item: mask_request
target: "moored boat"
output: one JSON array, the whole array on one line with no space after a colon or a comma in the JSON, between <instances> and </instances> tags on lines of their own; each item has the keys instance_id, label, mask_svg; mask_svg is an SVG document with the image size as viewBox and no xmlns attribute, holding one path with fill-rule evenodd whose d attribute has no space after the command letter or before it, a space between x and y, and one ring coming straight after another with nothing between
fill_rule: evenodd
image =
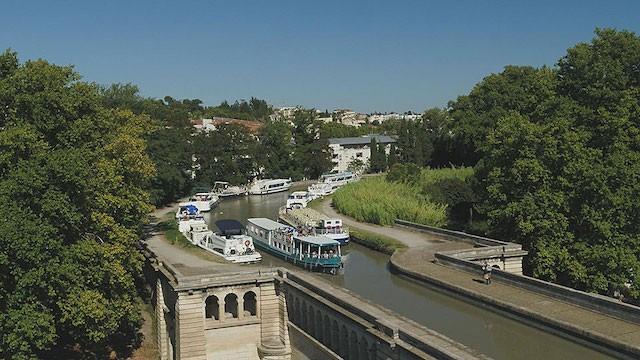
<instances>
[{"instance_id":1,"label":"moored boat","mask_svg":"<svg viewBox=\"0 0 640 360\"><path fill-rule=\"evenodd\" d=\"M337 218L331 218L311 208L295 208L291 209L286 207L279 208L279 216L280 220L298 229L303 230L307 233L316 236L324 236L337 241L342 245L347 245L350 240L350 236L348 228L344 226L341 219Z\"/></svg>"},{"instance_id":2,"label":"moored boat","mask_svg":"<svg viewBox=\"0 0 640 360\"><path fill-rule=\"evenodd\" d=\"M187 233L190 229L192 224L205 224L204 217L196 206L189 202L181 202L178 206L176 213L176 218L178 222L178 230L187 236Z\"/></svg>"},{"instance_id":3,"label":"moored boat","mask_svg":"<svg viewBox=\"0 0 640 360\"><path fill-rule=\"evenodd\" d=\"M264 179L260 180L257 180L250 185L248 192L252 195L264 195L284 191L288 190L291 186L291 179Z\"/></svg>"},{"instance_id":4,"label":"moored boat","mask_svg":"<svg viewBox=\"0 0 640 360\"><path fill-rule=\"evenodd\" d=\"M256 263L261 261L262 257L260 253L256 251L252 238L244 233L244 228L241 223L235 220L220 220L215 223L220 231L214 233L204 224L192 224L188 237L192 243L208 251L234 263Z\"/></svg>"},{"instance_id":5,"label":"moored boat","mask_svg":"<svg viewBox=\"0 0 640 360\"><path fill-rule=\"evenodd\" d=\"M313 271L335 274L343 267L340 246L339 242L323 236L303 235L297 232L293 227L283 224L277 222L267 218L249 218L247 226L247 234L251 236L254 240L254 244L259 248L273 255L303 268Z\"/></svg>"},{"instance_id":6,"label":"moored boat","mask_svg":"<svg viewBox=\"0 0 640 360\"><path fill-rule=\"evenodd\" d=\"M246 186L242 186L232 185L228 182L220 181L216 181L211 191L212 193L216 194L220 198L236 196L246 195L248 192Z\"/></svg>"},{"instance_id":7,"label":"moored boat","mask_svg":"<svg viewBox=\"0 0 640 360\"><path fill-rule=\"evenodd\" d=\"M288 209L299 208L304 208L308 206L308 202L312 200L308 192L304 191L295 191L288 195L286 206Z\"/></svg>"},{"instance_id":8,"label":"moored boat","mask_svg":"<svg viewBox=\"0 0 640 360\"><path fill-rule=\"evenodd\" d=\"M190 203L194 205L198 208L200 212L208 212L215 207L219 200L218 196L209 192L198 192L193 195L189 200Z\"/></svg>"}]
</instances>

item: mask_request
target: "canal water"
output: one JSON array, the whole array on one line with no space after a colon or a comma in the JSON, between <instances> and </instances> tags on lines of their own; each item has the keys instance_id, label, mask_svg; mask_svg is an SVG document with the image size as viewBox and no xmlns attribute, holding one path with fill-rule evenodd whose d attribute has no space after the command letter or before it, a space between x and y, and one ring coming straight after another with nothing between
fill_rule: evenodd
<instances>
[{"instance_id":1,"label":"canal water","mask_svg":"<svg viewBox=\"0 0 640 360\"><path fill-rule=\"evenodd\" d=\"M601 359L609 359L610 357L573 342L526 325L519 322L405 279L391 273L388 268L388 256L356 244L352 243L342 249L346 255L344 273L336 276L316 274L324 279L349 290L373 302L383 306L496 359L536 359L561 360L578 359L582 360ZM211 228L217 219L236 219L246 224L246 218L257 217L266 217L277 220L278 209L286 203L287 193L279 193L265 196L250 196L237 198L223 199L218 206L205 216ZM291 268L297 268L292 265L263 252L263 266L277 266Z\"/></svg>"}]
</instances>

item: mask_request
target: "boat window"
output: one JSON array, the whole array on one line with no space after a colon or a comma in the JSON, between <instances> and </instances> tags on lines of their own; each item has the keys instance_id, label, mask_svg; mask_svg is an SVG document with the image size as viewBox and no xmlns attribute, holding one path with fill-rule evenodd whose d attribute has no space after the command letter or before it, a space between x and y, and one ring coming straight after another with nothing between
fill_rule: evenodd
<instances>
[{"instance_id":1,"label":"boat window","mask_svg":"<svg viewBox=\"0 0 640 360\"><path fill-rule=\"evenodd\" d=\"M232 293L229 294L224 298L225 304L225 318L238 318L238 300L236 295Z\"/></svg>"},{"instance_id":2,"label":"boat window","mask_svg":"<svg viewBox=\"0 0 640 360\"><path fill-rule=\"evenodd\" d=\"M247 316L256 316L257 312L257 305L256 294L252 291L248 291L250 292L245 293L243 297L243 305L244 315Z\"/></svg>"},{"instance_id":3,"label":"boat window","mask_svg":"<svg viewBox=\"0 0 640 360\"><path fill-rule=\"evenodd\" d=\"M220 320L219 313L219 303L218 298L214 295L210 295L212 296L207 297L205 303L205 314L206 318L212 318L216 320Z\"/></svg>"}]
</instances>

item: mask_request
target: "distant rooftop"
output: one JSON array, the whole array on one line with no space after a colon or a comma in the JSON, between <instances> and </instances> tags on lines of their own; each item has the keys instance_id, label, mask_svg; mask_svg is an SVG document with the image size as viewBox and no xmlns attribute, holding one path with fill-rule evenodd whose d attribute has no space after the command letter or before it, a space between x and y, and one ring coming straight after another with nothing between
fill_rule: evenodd
<instances>
[{"instance_id":1,"label":"distant rooftop","mask_svg":"<svg viewBox=\"0 0 640 360\"><path fill-rule=\"evenodd\" d=\"M390 143L394 143L397 141L390 136L384 135L368 135L366 136L356 137L334 138L328 138L329 144L348 145L362 145L371 143L372 136L376 139L376 142L385 144Z\"/></svg>"}]
</instances>

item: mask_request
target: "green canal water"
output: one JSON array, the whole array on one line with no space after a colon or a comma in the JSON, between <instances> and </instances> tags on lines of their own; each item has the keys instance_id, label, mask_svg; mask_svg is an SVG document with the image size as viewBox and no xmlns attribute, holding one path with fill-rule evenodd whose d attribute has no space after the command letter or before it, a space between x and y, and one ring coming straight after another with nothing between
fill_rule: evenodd
<instances>
[{"instance_id":1,"label":"green canal water","mask_svg":"<svg viewBox=\"0 0 640 360\"><path fill-rule=\"evenodd\" d=\"M524 324L486 309L444 294L391 273L388 268L388 256L368 249L357 244L352 243L342 249L345 256L345 273L336 276L316 274L324 279L349 290L371 301L394 311L469 347L473 348L495 359L527 359L570 360L612 359L611 357L571 341ZM259 217L277 218L278 208L286 203L287 192L263 196L253 196L225 199L210 213L205 216L208 223L213 227L213 222L220 219L236 219L246 224L246 218ZM263 252L263 266L277 266L291 268L297 268Z\"/></svg>"}]
</instances>

